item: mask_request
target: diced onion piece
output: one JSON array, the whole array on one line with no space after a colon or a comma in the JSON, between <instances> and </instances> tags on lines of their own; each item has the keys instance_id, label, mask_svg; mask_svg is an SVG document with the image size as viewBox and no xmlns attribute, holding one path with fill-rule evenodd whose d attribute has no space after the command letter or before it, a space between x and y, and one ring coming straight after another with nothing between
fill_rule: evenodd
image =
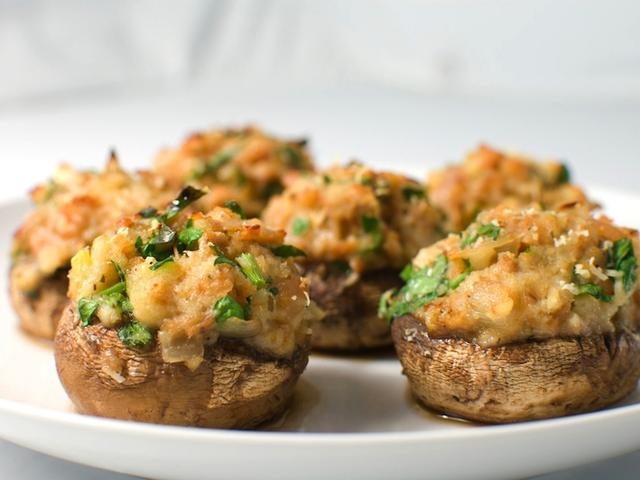
<instances>
[{"instance_id":1,"label":"diced onion piece","mask_svg":"<svg viewBox=\"0 0 640 480\"><path fill-rule=\"evenodd\" d=\"M236 338L245 338L257 335L261 332L262 326L258 320L245 320L234 317L230 317L224 322L217 325L217 328L221 336Z\"/></svg>"},{"instance_id":2,"label":"diced onion piece","mask_svg":"<svg viewBox=\"0 0 640 480\"><path fill-rule=\"evenodd\" d=\"M183 338L177 339L173 339L170 335L162 331L158 331L158 341L161 347L162 360L168 363L177 363L184 362L187 367L191 370L195 370L203 360L204 352L203 340L201 336L188 339Z\"/></svg>"}]
</instances>

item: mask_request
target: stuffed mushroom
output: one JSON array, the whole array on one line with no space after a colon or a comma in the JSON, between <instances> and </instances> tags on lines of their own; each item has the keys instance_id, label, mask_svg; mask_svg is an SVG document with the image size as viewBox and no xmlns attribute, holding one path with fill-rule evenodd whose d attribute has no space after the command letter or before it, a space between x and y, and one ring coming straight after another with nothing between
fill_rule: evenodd
<instances>
[{"instance_id":1,"label":"stuffed mushroom","mask_svg":"<svg viewBox=\"0 0 640 480\"><path fill-rule=\"evenodd\" d=\"M199 202L200 208L204 210L230 202L237 202L245 213L250 217L259 216L271 196L282 191L286 183L301 172L313 170L313 163L306 148L307 140L286 141L269 135L254 127L240 129L212 130L192 134L177 148L167 148L159 153L154 163L154 171L177 189L187 182L194 185L209 188L209 194Z\"/></svg>"},{"instance_id":2,"label":"stuffed mushroom","mask_svg":"<svg viewBox=\"0 0 640 480\"><path fill-rule=\"evenodd\" d=\"M570 174L566 165L553 160L541 162L519 154L502 152L485 145L482 145L467 155L462 163L453 165L428 174L426 185L431 203L443 212L445 217L442 227L446 232L459 232L468 226L480 211L502 204L514 207L523 206L533 202L542 204L547 208L554 208L573 203L587 203L587 198L582 190L570 182Z\"/></svg>"},{"instance_id":3,"label":"stuffed mushroom","mask_svg":"<svg viewBox=\"0 0 640 480\"><path fill-rule=\"evenodd\" d=\"M324 318L314 326L312 344L317 348L349 351L391 345L391 340L388 323L377 316L377 305L381 293L399 283L398 273L403 265L424 245L442 238L437 226L440 220L438 212L428 204L423 188L416 182L404 176L388 172L377 172L361 164L354 162L344 167L337 166L316 174L300 177L280 195L272 198L262 217L267 225L287 231L287 242L304 251L306 256L298 258L298 262L310 282L310 295L324 313Z\"/></svg>"},{"instance_id":4,"label":"stuffed mushroom","mask_svg":"<svg viewBox=\"0 0 640 480\"><path fill-rule=\"evenodd\" d=\"M30 194L36 207L26 218L15 234L12 252L12 264L10 272L10 292L13 305L18 315L22 329L38 337L52 339L63 307L67 303L66 293L68 285L67 275L71 257L80 249L87 245L96 237L111 228L122 215L130 215L150 204L162 205L172 197L161 179L149 173L129 174L119 166L116 156L112 154L103 172L79 171L64 163L56 169L51 180L46 184L36 187Z\"/></svg>"},{"instance_id":5,"label":"stuffed mushroom","mask_svg":"<svg viewBox=\"0 0 640 480\"><path fill-rule=\"evenodd\" d=\"M83 248L72 259L69 291L70 303L65 310L55 338L55 359L61 382L79 411L95 415L146 422L226 428L251 428L283 412L298 378L308 362L310 323L317 313L307 294L306 281L299 275L291 258L298 250L283 244L284 232L267 229L257 220L243 220L229 209L217 207L206 214L178 210L199 197L199 191L188 187L167 211L122 220L116 232L96 238L90 248Z\"/></svg>"},{"instance_id":6,"label":"stuffed mushroom","mask_svg":"<svg viewBox=\"0 0 640 480\"><path fill-rule=\"evenodd\" d=\"M483 212L466 230L421 250L402 275L406 282L400 289L387 292L381 299L381 314L391 320L395 346L414 395L426 406L446 414L484 422L509 422L559 416L595 410L618 401L635 389L640 375L640 290L638 284L638 235L636 231L615 226L608 218L592 214L584 205L552 211L532 207L521 209L502 207Z\"/></svg>"}]
</instances>

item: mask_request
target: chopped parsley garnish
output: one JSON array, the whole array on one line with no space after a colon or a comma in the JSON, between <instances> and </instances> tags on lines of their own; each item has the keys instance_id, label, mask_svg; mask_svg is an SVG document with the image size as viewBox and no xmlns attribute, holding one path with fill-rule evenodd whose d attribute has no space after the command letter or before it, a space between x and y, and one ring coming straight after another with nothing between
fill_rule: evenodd
<instances>
[{"instance_id":1,"label":"chopped parsley garnish","mask_svg":"<svg viewBox=\"0 0 640 480\"><path fill-rule=\"evenodd\" d=\"M491 223L480 225L475 233L470 235L466 236L463 240L460 247L462 249L474 244L480 237L487 237L496 240L499 236L501 231L500 227Z\"/></svg>"},{"instance_id":2,"label":"chopped parsley garnish","mask_svg":"<svg viewBox=\"0 0 640 480\"><path fill-rule=\"evenodd\" d=\"M104 305L117 310L121 314L130 314L132 311L132 307L126 292L126 286L124 278L124 273L118 264L112 261L112 263L116 269L120 278L120 281L90 297L83 297L78 300L78 311L83 328L90 325L99 308Z\"/></svg>"},{"instance_id":3,"label":"chopped parsley garnish","mask_svg":"<svg viewBox=\"0 0 640 480\"><path fill-rule=\"evenodd\" d=\"M350 264L346 261L342 260L334 260L336 261L329 262L327 266L330 272L337 274L347 274L351 272L351 268Z\"/></svg>"},{"instance_id":4,"label":"chopped parsley garnish","mask_svg":"<svg viewBox=\"0 0 640 480\"><path fill-rule=\"evenodd\" d=\"M242 208L238 202L234 200L224 202L224 206L236 214L242 219L243 219L247 218Z\"/></svg>"},{"instance_id":5,"label":"chopped parsley garnish","mask_svg":"<svg viewBox=\"0 0 640 480\"><path fill-rule=\"evenodd\" d=\"M298 217L293 220L291 229L293 234L297 236L303 235L310 227L310 222L308 218L304 217Z\"/></svg>"},{"instance_id":6,"label":"chopped parsley garnish","mask_svg":"<svg viewBox=\"0 0 640 480\"><path fill-rule=\"evenodd\" d=\"M207 160L199 165L192 171L191 176L192 178L197 179L207 176L215 176L220 168L232 160L239 150L239 146L235 146L214 154Z\"/></svg>"},{"instance_id":7,"label":"chopped parsley garnish","mask_svg":"<svg viewBox=\"0 0 640 480\"><path fill-rule=\"evenodd\" d=\"M120 282L124 282L125 280L125 274L121 266L116 262L112 260L111 261L111 262L115 269L118 275Z\"/></svg>"},{"instance_id":8,"label":"chopped parsley garnish","mask_svg":"<svg viewBox=\"0 0 640 480\"><path fill-rule=\"evenodd\" d=\"M186 186L179 194L176 199L174 199L161 217L162 221L166 222L175 217L178 213L189 205L205 195L205 192L196 188L191 186Z\"/></svg>"},{"instance_id":9,"label":"chopped parsley garnish","mask_svg":"<svg viewBox=\"0 0 640 480\"><path fill-rule=\"evenodd\" d=\"M470 263L466 258L465 261L465 270L455 278L449 281L449 290L453 290L457 289L460 284L468 277L472 270Z\"/></svg>"},{"instance_id":10,"label":"chopped parsley garnish","mask_svg":"<svg viewBox=\"0 0 640 480\"><path fill-rule=\"evenodd\" d=\"M637 278L637 262L632 241L628 238L623 238L614 242L608 253L608 257L607 268L616 270L622 272L622 277L624 289L627 293L631 290Z\"/></svg>"},{"instance_id":11,"label":"chopped parsley garnish","mask_svg":"<svg viewBox=\"0 0 640 480\"><path fill-rule=\"evenodd\" d=\"M152 238L145 243L140 237L136 237L135 246L138 252L143 258L152 257L159 261L163 260L172 254L176 236L175 231L162 222L157 233Z\"/></svg>"},{"instance_id":12,"label":"chopped parsley garnish","mask_svg":"<svg viewBox=\"0 0 640 480\"><path fill-rule=\"evenodd\" d=\"M384 293L380 300L378 313L380 317L390 320L415 311L424 305L447 294L450 290L454 290L466 279L470 272L469 265L462 274L450 281L447 275L449 267L449 263L445 255L439 254L431 266L417 270L411 265L406 266L401 273L401 277L406 281L405 285L397 290L390 290Z\"/></svg>"},{"instance_id":13,"label":"chopped parsley garnish","mask_svg":"<svg viewBox=\"0 0 640 480\"><path fill-rule=\"evenodd\" d=\"M211 247L214 251L216 253L216 257L214 261L214 265L225 264L227 264L236 267L237 265L235 262L225 255L223 251L216 245L211 245Z\"/></svg>"},{"instance_id":14,"label":"chopped parsley garnish","mask_svg":"<svg viewBox=\"0 0 640 480\"><path fill-rule=\"evenodd\" d=\"M402 192L403 196L406 201L410 201L414 198L420 199L425 198L425 192L422 188L415 186L406 186L402 188Z\"/></svg>"},{"instance_id":15,"label":"chopped parsley garnish","mask_svg":"<svg viewBox=\"0 0 640 480\"><path fill-rule=\"evenodd\" d=\"M231 317L238 318L243 320L246 319L246 313L244 308L231 296L228 294L216 301L213 308L213 312L217 324L222 324Z\"/></svg>"},{"instance_id":16,"label":"chopped parsley garnish","mask_svg":"<svg viewBox=\"0 0 640 480\"><path fill-rule=\"evenodd\" d=\"M603 288L599 285L591 283L584 283L586 284L577 285L578 290L576 294L577 295L587 294L590 295L598 300L608 303L611 302L613 297L604 293Z\"/></svg>"},{"instance_id":17,"label":"chopped parsley garnish","mask_svg":"<svg viewBox=\"0 0 640 480\"><path fill-rule=\"evenodd\" d=\"M372 188L375 186L374 178L369 175L365 175L367 176L362 176L359 181L360 185L368 186Z\"/></svg>"},{"instance_id":18,"label":"chopped parsley garnish","mask_svg":"<svg viewBox=\"0 0 640 480\"><path fill-rule=\"evenodd\" d=\"M236 261L246 278L258 288L262 288L266 287L268 282L264 277L262 272L254 256L250 253L245 252L236 257Z\"/></svg>"},{"instance_id":19,"label":"chopped parsley garnish","mask_svg":"<svg viewBox=\"0 0 640 480\"><path fill-rule=\"evenodd\" d=\"M557 179L557 184L562 184L570 182L571 178L570 170L568 168L565 164L561 164L560 171L560 172Z\"/></svg>"},{"instance_id":20,"label":"chopped parsley garnish","mask_svg":"<svg viewBox=\"0 0 640 480\"><path fill-rule=\"evenodd\" d=\"M81 321L81 325L84 327L89 326L91 322L101 303L98 299L88 298L84 297L79 299L78 304L78 310L80 317Z\"/></svg>"},{"instance_id":21,"label":"chopped parsley garnish","mask_svg":"<svg viewBox=\"0 0 640 480\"><path fill-rule=\"evenodd\" d=\"M152 264L149 268L154 271L169 263L175 262L174 261L174 257L170 256L163 259Z\"/></svg>"},{"instance_id":22,"label":"chopped parsley garnish","mask_svg":"<svg viewBox=\"0 0 640 480\"><path fill-rule=\"evenodd\" d=\"M176 231L166 223L171 220L183 209L204 195L205 192L190 186L186 186L179 194L177 198L173 200L164 213L159 216L154 209L152 217L157 219L159 223L159 227L155 233L149 240L145 241L140 237L136 237L135 246L140 256L144 258L152 257L158 261L149 268L154 270L160 267L159 263L162 262L173 255L174 248L181 252L195 248L197 240L202 236L203 230L193 227L193 222L190 218L183 229L176 235ZM147 213L151 214L151 210Z\"/></svg>"},{"instance_id":23,"label":"chopped parsley garnish","mask_svg":"<svg viewBox=\"0 0 640 480\"><path fill-rule=\"evenodd\" d=\"M177 247L179 252L182 252L186 250L192 250L197 247L197 242L203 234L203 230L200 229L193 226L193 220L189 219L186 224L184 228L179 232L177 240Z\"/></svg>"},{"instance_id":24,"label":"chopped parsley garnish","mask_svg":"<svg viewBox=\"0 0 640 480\"><path fill-rule=\"evenodd\" d=\"M132 320L118 329L118 336L124 345L130 348L140 349L149 346L153 340L153 332L142 324L135 320Z\"/></svg>"},{"instance_id":25,"label":"chopped parsley garnish","mask_svg":"<svg viewBox=\"0 0 640 480\"><path fill-rule=\"evenodd\" d=\"M299 169L303 167L304 158L300 152L294 147L287 145L280 148L279 153L287 166L295 169Z\"/></svg>"},{"instance_id":26,"label":"chopped parsley garnish","mask_svg":"<svg viewBox=\"0 0 640 480\"><path fill-rule=\"evenodd\" d=\"M268 183L260 193L260 197L264 200L268 200L273 196L282 192L283 191L283 187L282 183L278 180L273 180Z\"/></svg>"},{"instance_id":27,"label":"chopped parsley garnish","mask_svg":"<svg viewBox=\"0 0 640 480\"><path fill-rule=\"evenodd\" d=\"M380 229L380 221L376 216L363 215L361 218L361 223L363 230L366 234L370 235L372 241L370 246L365 251L371 252L376 251L382 246L384 238Z\"/></svg>"},{"instance_id":28,"label":"chopped parsley garnish","mask_svg":"<svg viewBox=\"0 0 640 480\"><path fill-rule=\"evenodd\" d=\"M293 257L306 256L305 252L298 248L291 245L284 244L274 247L272 247L271 250L275 255L284 258Z\"/></svg>"},{"instance_id":29,"label":"chopped parsley garnish","mask_svg":"<svg viewBox=\"0 0 640 480\"><path fill-rule=\"evenodd\" d=\"M153 207L148 207L144 208L138 212L141 217L146 219L156 217L158 213L157 209Z\"/></svg>"},{"instance_id":30,"label":"chopped parsley garnish","mask_svg":"<svg viewBox=\"0 0 640 480\"><path fill-rule=\"evenodd\" d=\"M271 295L274 296L278 295L279 291L279 289L277 287L273 286L274 287L270 287L268 290Z\"/></svg>"}]
</instances>

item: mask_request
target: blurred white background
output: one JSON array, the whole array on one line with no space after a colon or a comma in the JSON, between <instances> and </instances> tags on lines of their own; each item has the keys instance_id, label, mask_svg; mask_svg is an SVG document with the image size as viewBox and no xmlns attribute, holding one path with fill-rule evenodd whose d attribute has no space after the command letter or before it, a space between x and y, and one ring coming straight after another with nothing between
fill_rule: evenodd
<instances>
[{"instance_id":1,"label":"blurred white background","mask_svg":"<svg viewBox=\"0 0 640 480\"><path fill-rule=\"evenodd\" d=\"M161 146L178 142L192 129L254 121L281 135L311 135L313 149L322 163L353 156L377 165L407 170L421 177L429 169L455 160L481 140L542 156L557 156L569 162L578 181L634 191L640 177L640 4L635 0L217 0L156 1L152 0L0 0L0 160L12 170L0 178L0 200L23 197L27 189L48 177L56 163L65 160L80 166L100 166L112 146L118 149L126 166L144 167ZM84 478L97 473L43 457L0 441L0 478L37 478L48 471L58 478ZM556 475L552 478L597 478L603 471L615 474L610 478L633 478L640 464L639 454L618 462Z\"/></svg>"},{"instance_id":2,"label":"blurred white background","mask_svg":"<svg viewBox=\"0 0 640 480\"><path fill-rule=\"evenodd\" d=\"M0 180L0 198L15 197L49 174L55 163L65 160L84 167L102 164L109 148L116 147L127 166L144 167L161 146L177 143L192 129L254 121L281 135L311 134L313 147L322 164L352 156L382 166L401 166L421 177L427 169L456 160L480 141L545 157L556 156L570 163L578 181L634 189L640 138L640 5L635 0L269 0L98 1L84 0L0 0L0 159L33 167L18 170L11 179Z\"/></svg>"},{"instance_id":3,"label":"blurred white background","mask_svg":"<svg viewBox=\"0 0 640 480\"><path fill-rule=\"evenodd\" d=\"M109 2L78 0L0 0L0 64L2 68L0 99L4 105L61 96L190 87L194 85L276 85L321 86L354 83L386 86L426 93L452 93L489 96L521 95L596 100L640 100L640 7L635 0L349 0L239 0L185 0L178 2L113 0Z\"/></svg>"}]
</instances>

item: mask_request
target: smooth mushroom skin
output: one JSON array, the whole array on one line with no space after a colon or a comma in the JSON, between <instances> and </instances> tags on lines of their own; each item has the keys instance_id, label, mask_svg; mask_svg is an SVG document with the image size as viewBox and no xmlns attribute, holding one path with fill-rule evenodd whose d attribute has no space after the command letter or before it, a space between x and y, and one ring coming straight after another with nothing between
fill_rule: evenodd
<instances>
[{"instance_id":1,"label":"smooth mushroom skin","mask_svg":"<svg viewBox=\"0 0 640 480\"><path fill-rule=\"evenodd\" d=\"M64 310L55 339L55 360L60 379L70 398L81 413L133 421L217 428L252 428L281 414L286 408L291 398L296 381L306 366L308 359L308 344L298 348L290 357L279 359L262 354L239 341L221 338L215 344L205 348L204 361L193 372L184 365L164 363L157 343L151 350L143 352L126 348L119 339L116 330L107 328L99 323L82 328L75 306L69 304Z\"/></svg>"},{"instance_id":2,"label":"smooth mushroom skin","mask_svg":"<svg viewBox=\"0 0 640 480\"><path fill-rule=\"evenodd\" d=\"M465 340L452 338L430 338L422 323L411 314L393 320L392 333L396 350L415 397L426 406L439 412L481 422L503 423L547 418L593 411L617 402L635 390L640 376L640 333L625 328L615 333L571 338L556 338L484 348Z\"/></svg>"},{"instance_id":3,"label":"smooth mushroom skin","mask_svg":"<svg viewBox=\"0 0 640 480\"><path fill-rule=\"evenodd\" d=\"M309 282L309 292L311 297L326 315L313 325L312 346L318 349L352 351L390 346L392 341L388 322L378 316L378 306L380 295L386 290L401 286L401 281L397 271L393 269L384 269L365 272L353 280L353 273L344 273L331 271L326 264L313 264L306 269L305 275Z\"/></svg>"},{"instance_id":4,"label":"smooth mushroom skin","mask_svg":"<svg viewBox=\"0 0 640 480\"><path fill-rule=\"evenodd\" d=\"M27 333L46 340L53 340L57 325L64 308L68 302L67 293L68 286L67 269L60 269L53 275L42 281L36 291L27 293L20 289L10 276L10 296L13 307L20 319L19 326Z\"/></svg>"}]
</instances>

